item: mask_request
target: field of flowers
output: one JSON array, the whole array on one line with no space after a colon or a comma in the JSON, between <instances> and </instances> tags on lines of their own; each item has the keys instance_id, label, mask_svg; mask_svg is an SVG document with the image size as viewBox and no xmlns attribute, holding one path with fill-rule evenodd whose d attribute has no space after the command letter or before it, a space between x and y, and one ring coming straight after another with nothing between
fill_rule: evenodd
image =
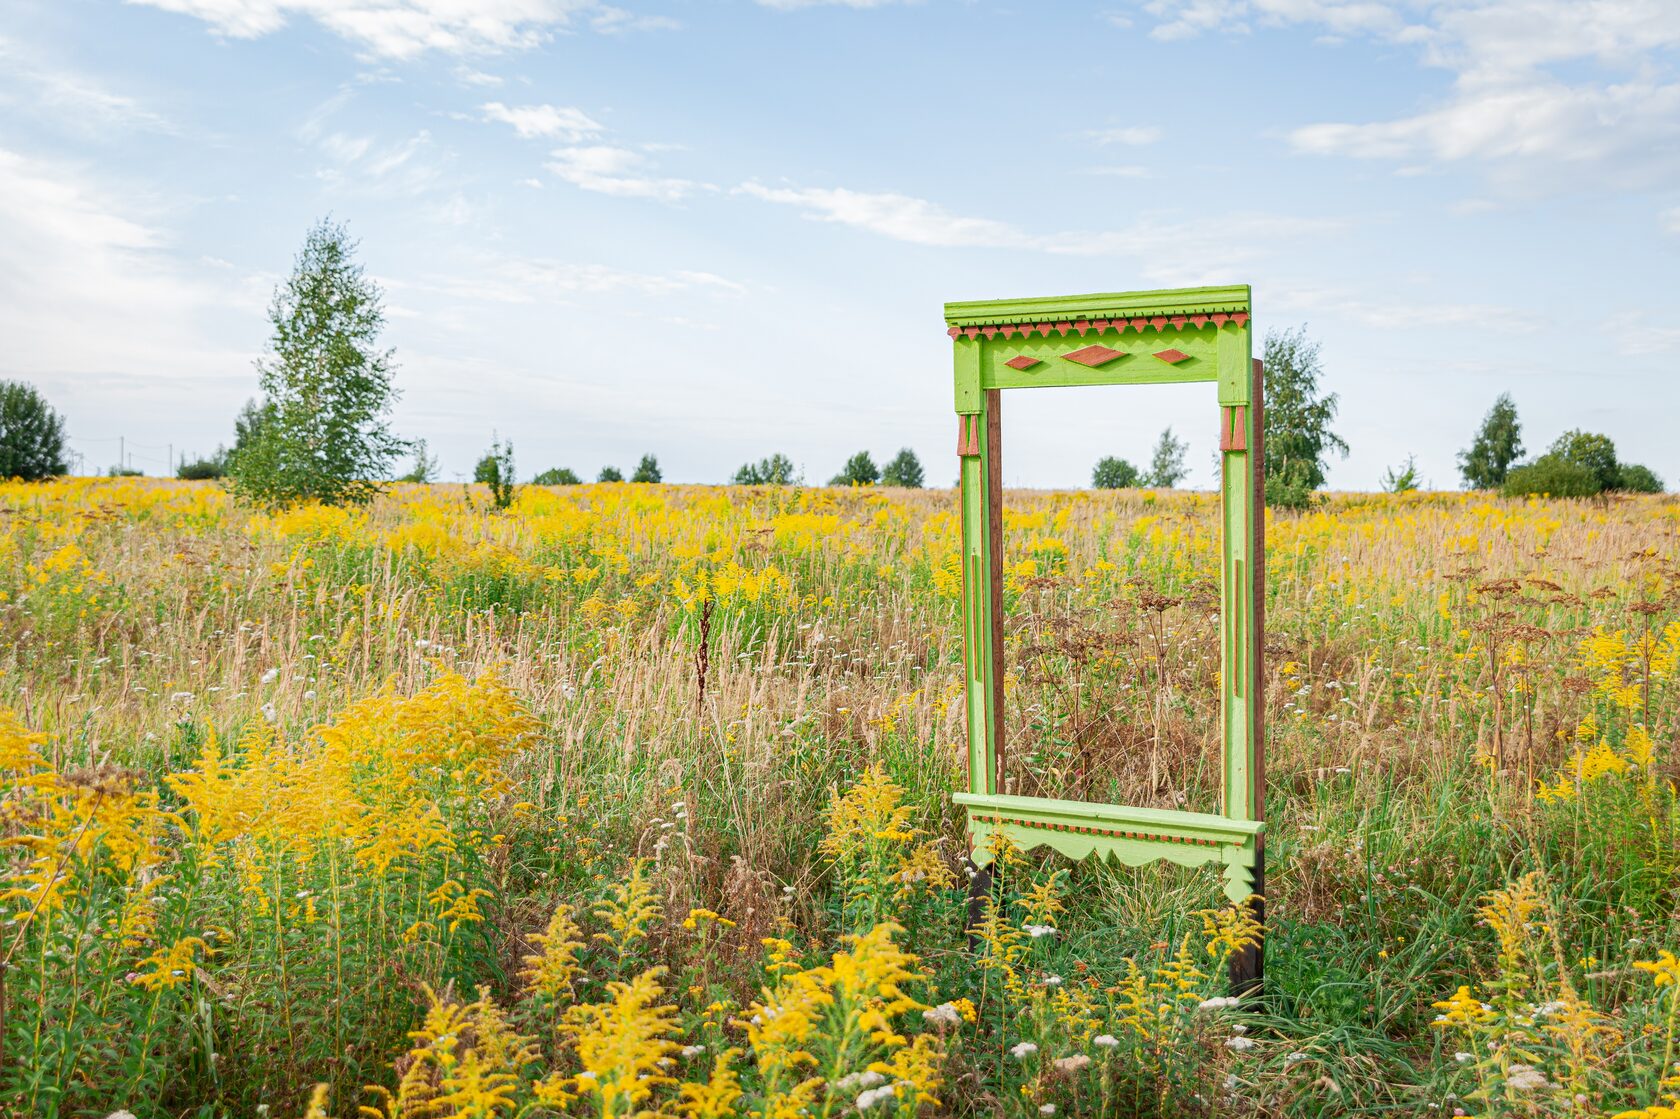
<instances>
[{"instance_id":1,"label":"field of flowers","mask_svg":"<svg viewBox=\"0 0 1680 1119\"><path fill-rule=\"evenodd\" d=\"M1243 1005L1225 997L1224 960L1254 933L1223 908L1213 873L1066 864L1036 852L998 851L1001 885L970 935L961 820L946 795L963 784L957 513L951 492L607 485L524 489L505 514L463 486L398 487L364 510L245 511L213 485L126 479L0 485L0 1110L18 1116L340 1116L1339 1115L1680 1116L1680 499L1519 502L1466 494L1345 495L1268 527L1268 991ZM1011 493L1007 516L1009 792L1209 810L1217 806L1217 501L1210 494Z\"/></svg>"}]
</instances>

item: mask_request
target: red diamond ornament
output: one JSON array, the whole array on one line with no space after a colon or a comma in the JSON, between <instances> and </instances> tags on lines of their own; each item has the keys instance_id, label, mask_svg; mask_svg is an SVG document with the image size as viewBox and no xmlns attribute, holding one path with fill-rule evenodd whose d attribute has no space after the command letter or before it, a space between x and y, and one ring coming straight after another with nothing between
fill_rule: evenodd
<instances>
[{"instance_id":1,"label":"red diamond ornament","mask_svg":"<svg viewBox=\"0 0 1680 1119\"><path fill-rule=\"evenodd\" d=\"M1176 364L1188 359L1189 355L1175 348L1157 352L1153 355L1159 359L1170 364Z\"/></svg>"},{"instance_id":2,"label":"red diamond ornament","mask_svg":"<svg viewBox=\"0 0 1680 1119\"><path fill-rule=\"evenodd\" d=\"M1008 367L1023 371L1031 368L1041 363L1040 359L1033 358L1022 354L1003 363Z\"/></svg>"},{"instance_id":3,"label":"red diamond ornament","mask_svg":"<svg viewBox=\"0 0 1680 1119\"><path fill-rule=\"evenodd\" d=\"M1094 344L1064 355L1067 360L1089 367L1096 368L1125 355L1125 351L1120 351L1101 345Z\"/></svg>"}]
</instances>

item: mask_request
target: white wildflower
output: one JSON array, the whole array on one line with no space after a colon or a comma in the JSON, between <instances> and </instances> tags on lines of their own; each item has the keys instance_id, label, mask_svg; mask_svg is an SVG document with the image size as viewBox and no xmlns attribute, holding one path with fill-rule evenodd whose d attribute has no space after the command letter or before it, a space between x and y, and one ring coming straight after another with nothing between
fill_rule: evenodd
<instances>
[{"instance_id":1,"label":"white wildflower","mask_svg":"<svg viewBox=\"0 0 1680 1119\"><path fill-rule=\"evenodd\" d=\"M856 1106L861 1111L866 1111L883 1102L895 1096L895 1088L891 1085L885 1085L880 1087L869 1089L859 1094L856 1099Z\"/></svg>"},{"instance_id":2,"label":"white wildflower","mask_svg":"<svg viewBox=\"0 0 1680 1119\"><path fill-rule=\"evenodd\" d=\"M1287 1064L1297 1063L1308 1059L1308 1054L1300 1051L1296 1051L1287 1055L1285 1059Z\"/></svg>"},{"instance_id":3,"label":"white wildflower","mask_svg":"<svg viewBox=\"0 0 1680 1119\"><path fill-rule=\"evenodd\" d=\"M261 713L268 722L273 723L277 721L278 716L276 706L271 702L262 705L260 709Z\"/></svg>"},{"instance_id":4,"label":"white wildflower","mask_svg":"<svg viewBox=\"0 0 1680 1119\"><path fill-rule=\"evenodd\" d=\"M1520 1092L1527 1092L1545 1089L1553 1087L1541 1070L1522 1064L1512 1064L1506 1078L1507 1087Z\"/></svg>"},{"instance_id":5,"label":"white wildflower","mask_svg":"<svg viewBox=\"0 0 1680 1119\"><path fill-rule=\"evenodd\" d=\"M1097 1036L1093 1039L1093 1043L1100 1047L1112 1049L1118 1047L1120 1043L1118 1039L1110 1034L1102 1034Z\"/></svg>"},{"instance_id":6,"label":"white wildflower","mask_svg":"<svg viewBox=\"0 0 1680 1119\"><path fill-rule=\"evenodd\" d=\"M1053 926L1032 924L1023 924L1023 929L1033 940L1054 935L1059 931Z\"/></svg>"},{"instance_id":7,"label":"white wildflower","mask_svg":"<svg viewBox=\"0 0 1680 1119\"><path fill-rule=\"evenodd\" d=\"M1459 1064L1469 1064L1473 1059L1473 1054L1465 1051L1459 1051L1454 1053L1454 1060Z\"/></svg>"},{"instance_id":8,"label":"white wildflower","mask_svg":"<svg viewBox=\"0 0 1680 1119\"><path fill-rule=\"evenodd\" d=\"M705 1046L702 1044L686 1045L681 1051L681 1056L685 1058L691 1058L699 1055L705 1051Z\"/></svg>"},{"instance_id":9,"label":"white wildflower","mask_svg":"<svg viewBox=\"0 0 1680 1119\"><path fill-rule=\"evenodd\" d=\"M940 1026L958 1026L961 1021L961 1016L952 1002L947 1002L923 1011L923 1016L925 1020L932 1024Z\"/></svg>"},{"instance_id":10,"label":"white wildflower","mask_svg":"<svg viewBox=\"0 0 1680 1119\"><path fill-rule=\"evenodd\" d=\"M1090 1057L1085 1054L1078 1054L1057 1059L1052 1063L1059 1071L1070 1074L1090 1066L1092 1062Z\"/></svg>"},{"instance_id":11,"label":"white wildflower","mask_svg":"<svg viewBox=\"0 0 1680 1119\"><path fill-rule=\"evenodd\" d=\"M1018 1059L1023 1060L1038 1052L1038 1045L1029 1041L1023 1041L1012 1047L1010 1051L1012 1055Z\"/></svg>"},{"instance_id":12,"label":"white wildflower","mask_svg":"<svg viewBox=\"0 0 1680 1119\"><path fill-rule=\"evenodd\" d=\"M1203 1001L1198 1004L1198 1009L1205 1011L1214 1011L1236 1007L1241 1000L1233 996L1217 996Z\"/></svg>"},{"instance_id":13,"label":"white wildflower","mask_svg":"<svg viewBox=\"0 0 1680 1119\"><path fill-rule=\"evenodd\" d=\"M1241 1036L1233 1036L1224 1042L1225 1047L1236 1052L1243 1052L1253 1048L1256 1044L1252 1039Z\"/></svg>"},{"instance_id":14,"label":"white wildflower","mask_svg":"<svg viewBox=\"0 0 1680 1119\"><path fill-rule=\"evenodd\" d=\"M1049 1116L1056 1114L1056 1104L1047 1103L1040 1106L1039 1111L1041 1115Z\"/></svg>"},{"instance_id":15,"label":"white wildflower","mask_svg":"<svg viewBox=\"0 0 1680 1119\"><path fill-rule=\"evenodd\" d=\"M276 667L272 667L264 672L261 678L261 683L266 684L272 683L278 678L280 670Z\"/></svg>"}]
</instances>

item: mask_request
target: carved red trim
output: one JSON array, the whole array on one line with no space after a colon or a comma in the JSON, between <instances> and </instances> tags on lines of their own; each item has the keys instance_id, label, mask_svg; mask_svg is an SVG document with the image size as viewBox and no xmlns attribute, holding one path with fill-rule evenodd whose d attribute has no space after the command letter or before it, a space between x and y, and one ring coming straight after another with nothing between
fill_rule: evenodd
<instances>
[{"instance_id":1,"label":"carved red trim","mask_svg":"<svg viewBox=\"0 0 1680 1119\"><path fill-rule=\"evenodd\" d=\"M980 440L980 416L976 414L958 414L959 427L957 453L961 457L977 456L981 453Z\"/></svg>"},{"instance_id":2,"label":"carved red trim","mask_svg":"<svg viewBox=\"0 0 1680 1119\"><path fill-rule=\"evenodd\" d=\"M1035 333L1046 338L1053 336L1086 335L1094 331L1099 334L1110 329L1123 333L1128 329L1142 332L1151 327L1161 334L1169 327L1182 330L1187 326L1199 329L1211 322L1218 329L1228 322L1242 327L1249 322L1250 312L1245 311L1128 318L1008 323L948 327L948 335L953 338L962 337L976 338L983 334L988 339L998 336L1007 339L1017 334L1025 338Z\"/></svg>"},{"instance_id":3,"label":"carved red trim","mask_svg":"<svg viewBox=\"0 0 1680 1119\"><path fill-rule=\"evenodd\" d=\"M1025 355L1020 355L1003 363L1008 367L1024 371L1042 363L1040 359L1035 358Z\"/></svg>"},{"instance_id":4,"label":"carved red trim","mask_svg":"<svg viewBox=\"0 0 1680 1119\"><path fill-rule=\"evenodd\" d=\"M1246 451L1246 405L1222 407L1220 447L1220 451Z\"/></svg>"}]
</instances>

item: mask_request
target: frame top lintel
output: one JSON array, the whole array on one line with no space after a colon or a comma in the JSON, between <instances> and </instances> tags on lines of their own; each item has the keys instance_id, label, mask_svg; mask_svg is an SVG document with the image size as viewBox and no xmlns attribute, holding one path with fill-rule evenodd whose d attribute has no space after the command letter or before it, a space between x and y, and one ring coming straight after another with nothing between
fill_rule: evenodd
<instances>
[{"instance_id":1,"label":"frame top lintel","mask_svg":"<svg viewBox=\"0 0 1680 1119\"><path fill-rule=\"evenodd\" d=\"M947 325L958 327L1141 315L1168 316L1246 312L1250 310L1250 288L1247 284L1223 286L1031 298L949 302L943 306Z\"/></svg>"}]
</instances>

